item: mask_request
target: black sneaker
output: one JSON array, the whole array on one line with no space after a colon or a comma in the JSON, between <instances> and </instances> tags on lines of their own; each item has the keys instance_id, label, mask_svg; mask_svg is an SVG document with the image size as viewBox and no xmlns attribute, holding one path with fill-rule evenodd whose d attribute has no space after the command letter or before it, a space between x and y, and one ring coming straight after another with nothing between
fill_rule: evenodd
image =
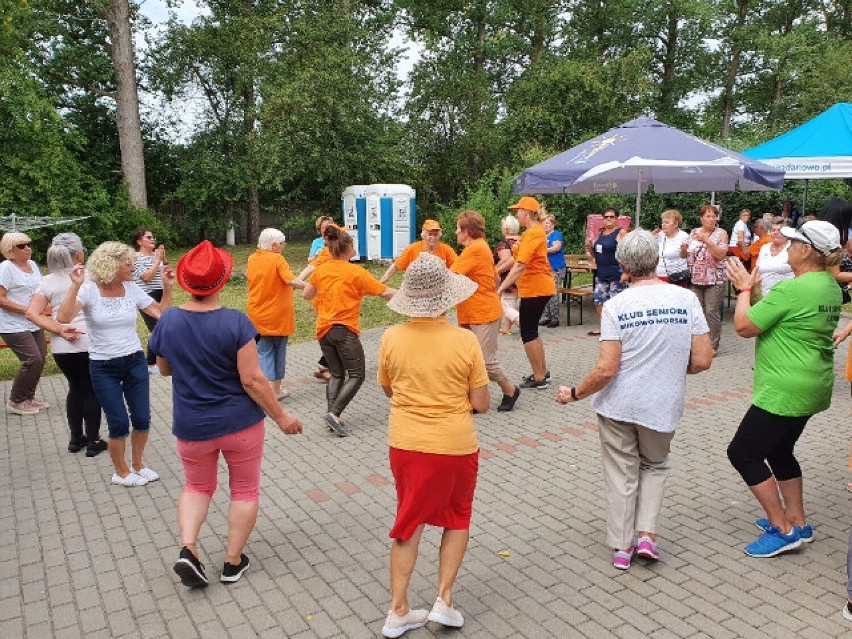
<instances>
[{"instance_id":1,"label":"black sneaker","mask_svg":"<svg viewBox=\"0 0 852 639\"><path fill-rule=\"evenodd\" d=\"M530 389L546 389L549 385L549 379L546 377L539 381L536 380L532 377L531 377L524 380L521 385L521 388Z\"/></svg>"},{"instance_id":2,"label":"black sneaker","mask_svg":"<svg viewBox=\"0 0 852 639\"><path fill-rule=\"evenodd\" d=\"M523 386L524 388L523 383L528 382L530 382L534 380L534 376L532 373L531 375L522 377L522 388ZM550 371L546 371L544 380L549 381L551 377Z\"/></svg>"},{"instance_id":3,"label":"black sneaker","mask_svg":"<svg viewBox=\"0 0 852 639\"><path fill-rule=\"evenodd\" d=\"M248 569L250 564L248 558L245 554L241 554L240 559L240 563L236 566L225 561L222 573L220 577L220 581L226 583L233 583L239 580L244 572Z\"/></svg>"},{"instance_id":4,"label":"black sneaker","mask_svg":"<svg viewBox=\"0 0 852 639\"><path fill-rule=\"evenodd\" d=\"M180 552L179 559L175 564L173 568L175 573L179 575L183 584L188 587L205 587L209 583L204 571L204 567L198 559L187 547L183 547Z\"/></svg>"},{"instance_id":5,"label":"black sneaker","mask_svg":"<svg viewBox=\"0 0 852 639\"><path fill-rule=\"evenodd\" d=\"M515 404L520 395L520 389L517 385L512 396L503 394L502 400L498 408L498 412L508 412L513 410Z\"/></svg>"},{"instance_id":6,"label":"black sneaker","mask_svg":"<svg viewBox=\"0 0 852 639\"><path fill-rule=\"evenodd\" d=\"M541 319L538 323L539 326L546 326L552 321L548 318L543 318L545 319Z\"/></svg>"},{"instance_id":7,"label":"black sneaker","mask_svg":"<svg viewBox=\"0 0 852 639\"><path fill-rule=\"evenodd\" d=\"M100 440L91 441L87 446L86 454L85 452L86 457L94 457L106 450L107 450L108 446L107 442Z\"/></svg>"},{"instance_id":8,"label":"black sneaker","mask_svg":"<svg viewBox=\"0 0 852 639\"><path fill-rule=\"evenodd\" d=\"M88 441L86 437L79 438L70 440L67 448L68 452L76 453L83 449L87 445Z\"/></svg>"},{"instance_id":9,"label":"black sneaker","mask_svg":"<svg viewBox=\"0 0 852 639\"><path fill-rule=\"evenodd\" d=\"M559 327L560 324L559 321L551 321L545 325L548 328L554 328Z\"/></svg>"}]
</instances>

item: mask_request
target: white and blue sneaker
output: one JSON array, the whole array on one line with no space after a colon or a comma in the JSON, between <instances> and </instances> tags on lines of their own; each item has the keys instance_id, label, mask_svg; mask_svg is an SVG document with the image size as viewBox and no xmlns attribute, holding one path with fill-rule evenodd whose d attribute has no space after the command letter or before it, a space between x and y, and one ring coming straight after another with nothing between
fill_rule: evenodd
<instances>
[{"instance_id":1,"label":"white and blue sneaker","mask_svg":"<svg viewBox=\"0 0 852 639\"><path fill-rule=\"evenodd\" d=\"M763 558L773 557L801 546L802 540L797 527L793 526L789 534L783 534L778 526L768 526L760 537L755 541L744 547L744 552L752 557Z\"/></svg>"},{"instance_id":2,"label":"white and blue sneaker","mask_svg":"<svg viewBox=\"0 0 852 639\"><path fill-rule=\"evenodd\" d=\"M809 524L807 523L803 526L797 526L800 538L803 543L810 543L814 541L814 528ZM760 518L755 521L757 528L766 531L770 525L768 518Z\"/></svg>"}]
</instances>

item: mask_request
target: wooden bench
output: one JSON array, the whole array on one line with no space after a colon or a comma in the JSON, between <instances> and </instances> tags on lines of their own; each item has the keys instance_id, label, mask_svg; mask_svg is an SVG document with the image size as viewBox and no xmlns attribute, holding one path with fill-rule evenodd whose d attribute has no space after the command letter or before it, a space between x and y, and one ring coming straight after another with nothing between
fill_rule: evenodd
<instances>
[{"instance_id":1,"label":"wooden bench","mask_svg":"<svg viewBox=\"0 0 852 639\"><path fill-rule=\"evenodd\" d=\"M558 290L559 294L563 296L566 301L567 313L567 325L571 326L571 308L573 304L579 306L579 324L583 325L583 300L593 295L592 287L581 287L577 288L561 287Z\"/></svg>"}]
</instances>

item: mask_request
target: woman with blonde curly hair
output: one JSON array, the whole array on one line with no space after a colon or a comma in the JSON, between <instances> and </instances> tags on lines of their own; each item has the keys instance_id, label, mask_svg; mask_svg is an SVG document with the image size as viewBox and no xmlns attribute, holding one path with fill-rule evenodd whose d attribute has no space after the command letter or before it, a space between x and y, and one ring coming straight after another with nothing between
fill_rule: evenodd
<instances>
[{"instance_id":1,"label":"woman with blonde curly hair","mask_svg":"<svg viewBox=\"0 0 852 639\"><path fill-rule=\"evenodd\" d=\"M133 281L136 251L121 242L104 242L92 253L85 268L81 263L70 270L71 286L57 313L57 322L68 323L82 310L90 338L89 365L93 388L107 418L109 437L108 448L115 470L111 482L127 487L143 485L160 478L156 472L145 466L142 459L150 424L149 380L146 360L136 328L136 310L158 319L163 309L171 305L174 276L170 268L163 271L163 299L157 303ZM125 456L127 434L131 435L132 465L128 466ZM87 270L91 281L84 283L84 275ZM134 429L130 434L131 421Z\"/></svg>"}]
</instances>

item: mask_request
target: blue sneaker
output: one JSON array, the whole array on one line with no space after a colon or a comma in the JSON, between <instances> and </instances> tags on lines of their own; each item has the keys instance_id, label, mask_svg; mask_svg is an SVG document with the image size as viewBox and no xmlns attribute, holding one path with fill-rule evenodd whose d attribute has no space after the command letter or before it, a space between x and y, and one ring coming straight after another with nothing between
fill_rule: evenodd
<instances>
[{"instance_id":1,"label":"blue sneaker","mask_svg":"<svg viewBox=\"0 0 852 639\"><path fill-rule=\"evenodd\" d=\"M797 527L801 541L804 543L810 543L814 541L814 530L812 526L806 523L805 526ZM770 525L768 518L760 518L755 521L757 528L766 531Z\"/></svg>"},{"instance_id":2,"label":"blue sneaker","mask_svg":"<svg viewBox=\"0 0 852 639\"><path fill-rule=\"evenodd\" d=\"M745 553L753 557L764 558L773 557L779 554L792 550L801 546L802 541L799 535L798 528L794 526L789 534L783 534L778 526L769 526L759 538L744 548Z\"/></svg>"}]
</instances>

